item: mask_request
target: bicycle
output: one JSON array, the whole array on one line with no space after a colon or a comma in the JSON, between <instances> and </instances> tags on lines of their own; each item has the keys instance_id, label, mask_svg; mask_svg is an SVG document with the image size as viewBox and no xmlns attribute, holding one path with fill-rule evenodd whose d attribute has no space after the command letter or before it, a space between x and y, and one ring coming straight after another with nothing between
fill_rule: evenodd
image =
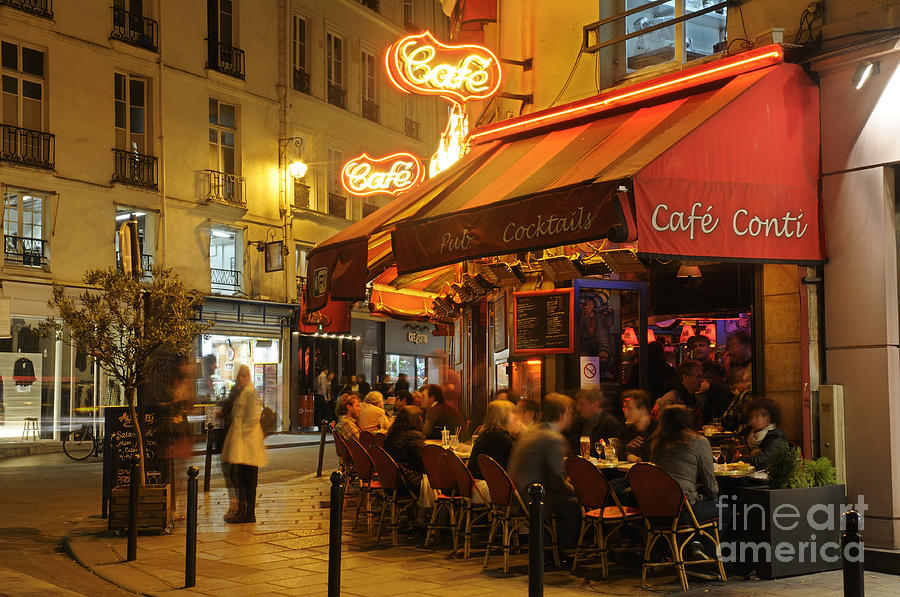
<instances>
[{"instance_id":1,"label":"bicycle","mask_svg":"<svg viewBox=\"0 0 900 597\"><path fill-rule=\"evenodd\" d=\"M64 453L70 458L77 461L82 461L93 455L102 456L103 448L103 437L96 438L88 426L84 425L80 429L76 429L69 431L62 443Z\"/></svg>"}]
</instances>

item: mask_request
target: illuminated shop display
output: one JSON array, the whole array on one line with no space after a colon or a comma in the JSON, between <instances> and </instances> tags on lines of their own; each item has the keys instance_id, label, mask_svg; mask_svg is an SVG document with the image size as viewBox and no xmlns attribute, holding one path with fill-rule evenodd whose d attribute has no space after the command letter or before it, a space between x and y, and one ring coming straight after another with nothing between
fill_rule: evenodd
<instances>
[{"instance_id":1,"label":"illuminated shop display","mask_svg":"<svg viewBox=\"0 0 900 597\"><path fill-rule=\"evenodd\" d=\"M398 153L380 158L375 158L364 153L345 164L340 175L343 188L352 195L363 196L385 193L396 195L411 188L423 180L425 174L423 165L418 158L408 153Z\"/></svg>"}]
</instances>

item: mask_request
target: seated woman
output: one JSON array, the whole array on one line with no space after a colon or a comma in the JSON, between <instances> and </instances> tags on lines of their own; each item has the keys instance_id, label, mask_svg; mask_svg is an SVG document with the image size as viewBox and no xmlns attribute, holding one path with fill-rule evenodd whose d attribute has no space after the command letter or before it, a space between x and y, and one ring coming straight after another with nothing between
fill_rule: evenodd
<instances>
[{"instance_id":1,"label":"seated woman","mask_svg":"<svg viewBox=\"0 0 900 597\"><path fill-rule=\"evenodd\" d=\"M425 470L422 458L422 453L425 443L425 437L422 431L423 424L420 408L408 406L399 410L385 438L384 450L392 456L399 468L401 476L407 487L415 491L419 491Z\"/></svg>"},{"instance_id":2,"label":"seated woman","mask_svg":"<svg viewBox=\"0 0 900 597\"><path fill-rule=\"evenodd\" d=\"M707 439L694 431L694 420L693 413L682 405L671 405L661 411L657 431L650 437L649 448L652 462L668 472L680 486L693 509L697 520L702 522L716 519L719 514L716 504L718 486L714 472L714 463L710 444ZM681 524L689 523L690 519L686 509L681 516Z\"/></svg>"},{"instance_id":3,"label":"seated woman","mask_svg":"<svg viewBox=\"0 0 900 597\"><path fill-rule=\"evenodd\" d=\"M512 435L517 437L526 429L537 422L540 418L540 405L532 399L521 398L515 405L514 416L510 428Z\"/></svg>"},{"instance_id":4,"label":"seated woman","mask_svg":"<svg viewBox=\"0 0 900 597\"><path fill-rule=\"evenodd\" d=\"M336 414L340 417L336 425L336 430L343 438L348 439L352 437L358 439L359 437L359 428L357 422L361 411L360 401L358 395L345 393L341 395L337 402Z\"/></svg>"},{"instance_id":5,"label":"seated woman","mask_svg":"<svg viewBox=\"0 0 900 597\"><path fill-rule=\"evenodd\" d=\"M384 402L382 394L377 391L371 391L365 397L361 407L357 423L360 429L373 433L385 432L390 426L391 422L387 416L384 407Z\"/></svg>"},{"instance_id":6,"label":"seated woman","mask_svg":"<svg viewBox=\"0 0 900 597\"><path fill-rule=\"evenodd\" d=\"M778 426L781 422L781 411L777 404L771 400L763 398L758 398L748 403L746 410L750 430L746 437L746 441L749 448L749 456L744 459L758 469L765 469L772 454L779 445L787 442L785 433Z\"/></svg>"},{"instance_id":7,"label":"seated woman","mask_svg":"<svg viewBox=\"0 0 900 597\"><path fill-rule=\"evenodd\" d=\"M480 454L485 454L493 459L505 469L507 466L514 441L511 434L512 416L514 409L513 402L506 400L494 400L488 404L483 425L472 449L468 464L468 469L476 480L483 479L477 459Z\"/></svg>"},{"instance_id":8,"label":"seated woman","mask_svg":"<svg viewBox=\"0 0 900 597\"><path fill-rule=\"evenodd\" d=\"M626 460L630 462L641 462L649 459L648 449L649 445L648 440L656 429L658 423L651 416L652 402L648 393L642 390L629 390L623 394L623 412L625 416L626 426L619 438L620 444L618 456L620 460Z\"/></svg>"}]
</instances>

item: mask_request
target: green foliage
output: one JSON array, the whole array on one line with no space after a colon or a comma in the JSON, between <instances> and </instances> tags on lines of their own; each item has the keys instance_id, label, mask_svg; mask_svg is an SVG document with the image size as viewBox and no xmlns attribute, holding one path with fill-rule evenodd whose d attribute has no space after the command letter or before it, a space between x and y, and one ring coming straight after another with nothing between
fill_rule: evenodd
<instances>
[{"instance_id":1,"label":"green foliage","mask_svg":"<svg viewBox=\"0 0 900 597\"><path fill-rule=\"evenodd\" d=\"M836 471L835 467L827 457L822 457L812 460L802 460L800 448L791 448L788 444L784 443L777 447L771 456L767 468L770 488L775 489L813 487L817 487L837 484Z\"/></svg>"}]
</instances>

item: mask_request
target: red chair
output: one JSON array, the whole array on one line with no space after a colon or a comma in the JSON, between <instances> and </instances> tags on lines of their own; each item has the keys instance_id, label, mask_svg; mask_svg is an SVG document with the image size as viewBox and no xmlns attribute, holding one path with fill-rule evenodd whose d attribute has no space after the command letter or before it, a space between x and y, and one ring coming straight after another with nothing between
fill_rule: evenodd
<instances>
[{"instance_id":1,"label":"red chair","mask_svg":"<svg viewBox=\"0 0 900 597\"><path fill-rule=\"evenodd\" d=\"M385 444L386 438L387 433L377 433L373 434L376 445L383 448Z\"/></svg>"},{"instance_id":2,"label":"red chair","mask_svg":"<svg viewBox=\"0 0 900 597\"><path fill-rule=\"evenodd\" d=\"M372 524L373 512L371 506L371 498L381 495L381 484L376 478L373 464L371 458L363 446L354 438L346 439L346 444L349 450L360 484L360 491L352 529L357 527L360 509L365 504L368 534L372 534Z\"/></svg>"},{"instance_id":3,"label":"red chair","mask_svg":"<svg viewBox=\"0 0 900 597\"><path fill-rule=\"evenodd\" d=\"M683 555L684 548L691 541L703 535L713 541L717 554L719 550L719 537L716 519L709 521L698 521L691 506L677 482L664 470L657 466L649 463L637 463L630 469L627 477L639 506L643 514L647 533L643 560L641 586L645 587L647 570L652 567L669 566L676 567L682 590L687 592L688 586L685 565L716 563L721 581L727 581L722 561L718 558L709 558L685 561ZM653 546L660 537L664 537L668 543L674 562L650 563L650 557ZM684 524L679 523L683 510L689 514L689 522Z\"/></svg>"},{"instance_id":4,"label":"red chair","mask_svg":"<svg viewBox=\"0 0 900 597\"><path fill-rule=\"evenodd\" d=\"M364 430L360 430L359 435L359 441L363 447L368 450L371 446L377 444L374 436L371 432Z\"/></svg>"},{"instance_id":5,"label":"red chair","mask_svg":"<svg viewBox=\"0 0 900 597\"><path fill-rule=\"evenodd\" d=\"M468 559L470 555L472 529L479 520L487 517L490 512L487 498L476 483L469 470L459 457L453 451L445 451L447 464L456 484L455 494L461 501L457 534L460 528L464 530L464 558Z\"/></svg>"},{"instance_id":6,"label":"red chair","mask_svg":"<svg viewBox=\"0 0 900 597\"><path fill-rule=\"evenodd\" d=\"M515 486L504 469L489 456L482 454L478 456L479 467L488 486L490 497L489 504L491 515L491 525L483 564L483 568L487 569L491 551L493 539L498 526L501 527L504 557L503 572L507 574L509 566L510 540L519 529L530 522L527 508ZM544 528L550 532L551 546L555 564L559 566L559 557L555 519L551 518L549 522L544 522Z\"/></svg>"},{"instance_id":7,"label":"red chair","mask_svg":"<svg viewBox=\"0 0 900 597\"><path fill-rule=\"evenodd\" d=\"M435 501L430 520L427 525L427 531L424 546L427 547L434 532L440 529L446 529L451 532L452 542L452 554L458 550L458 537L456 532L457 520L457 506L463 502L460 497L456 495L456 479L449 466L447 452L441 446L426 444L423 449L422 458L429 485L436 493ZM448 512L449 522L447 526L438 524L440 512L445 510Z\"/></svg>"},{"instance_id":8,"label":"red chair","mask_svg":"<svg viewBox=\"0 0 900 597\"><path fill-rule=\"evenodd\" d=\"M417 503L418 499L417 492L405 485L396 462L383 448L375 444L368 450L379 479L383 495L375 543L379 543L384 527L384 519L386 511L390 511L389 527L391 531L393 547L398 545L398 537L399 517Z\"/></svg>"},{"instance_id":9,"label":"red chair","mask_svg":"<svg viewBox=\"0 0 900 597\"><path fill-rule=\"evenodd\" d=\"M626 524L640 522L641 514L639 509L622 505L603 473L587 460L579 456L571 456L566 461L566 472L572 483L582 514L581 526L572 567L573 572L577 565L579 555L591 551L597 551L601 556L602 578L608 578L608 542L611 536ZM582 543L586 532L591 526L594 531L596 546L595 550L582 550Z\"/></svg>"},{"instance_id":10,"label":"red chair","mask_svg":"<svg viewBox=\"0 0 900 597\"><path fill-rule=\"evenodd\" d=\"M345 439L338 433L332 429L334 442L335 450L339 459L339 471L344 475L343 488L345 492L348 486L358 478L355 470L350 452Z\"/></svg>"}]
</instances>

